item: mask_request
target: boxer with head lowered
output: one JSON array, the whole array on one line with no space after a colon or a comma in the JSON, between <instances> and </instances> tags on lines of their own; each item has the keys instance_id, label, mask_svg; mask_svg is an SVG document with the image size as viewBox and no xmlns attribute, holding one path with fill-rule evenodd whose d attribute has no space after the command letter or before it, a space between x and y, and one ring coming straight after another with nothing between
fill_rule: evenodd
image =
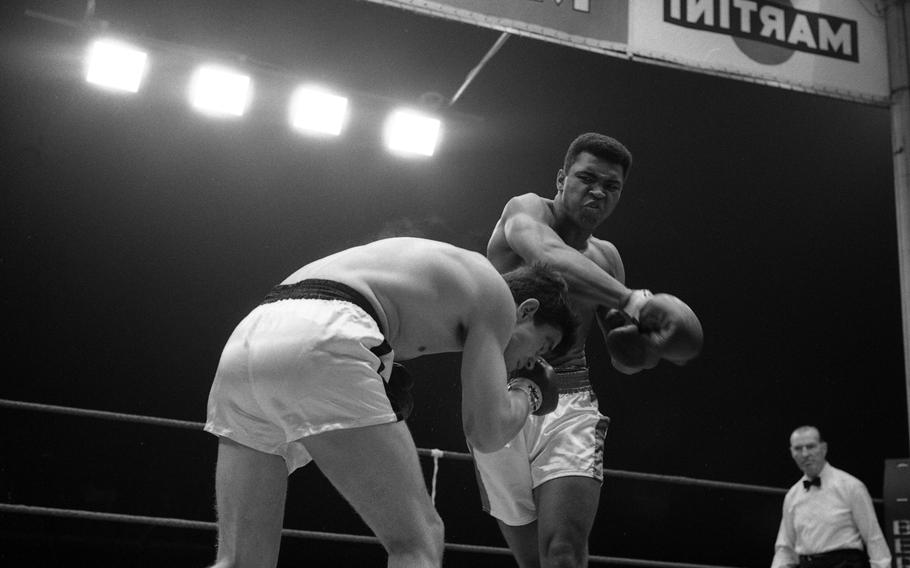
<instances>
[{"instance_id":1,"label":"boxer with head lowered","mask_svg":"<svg viewBox=\"0 0 910 568\"><path fill-rule=\"evenodd\" d=\"M215 479L219 534L216 567L276 566L289 473L313 460L381 541L388 554L388 566L430 567L442 565L443 525L427 492L414 442L403 419L409 408L408 381L395 361L444 352L461 352L461 404L463 427L468 443L478 452L496 451L517 434L531 413L540 415L555 408L558 394L550 380L553 371L538 357L573 344L577 322L569 305L563 277L542 265L527 266L501 275L483 255L439 242L414 238L391 238L348 249L307 264L276 286L237 326L225 345L209 396L206 430L220 437Z\"/></svg>"}]
</instances>

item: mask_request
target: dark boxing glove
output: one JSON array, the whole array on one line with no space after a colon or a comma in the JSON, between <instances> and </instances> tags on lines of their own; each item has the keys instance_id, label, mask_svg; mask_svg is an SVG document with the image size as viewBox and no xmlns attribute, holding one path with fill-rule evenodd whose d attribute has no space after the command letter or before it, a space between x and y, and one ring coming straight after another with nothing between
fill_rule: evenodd
<instances>
[{"instance_id":1,"label":"dark boxing glove","mask_svg":"<svg viewBox=\"0 0 910 568\"><path fill-rule=\"evenodd\" d=\"M632 321L626 313L618 309L608 309L603 306L599 306L596 311L597 317L604 334L608 333L614 329L632 323Z\"/></svg>"},{"instance_id":2,"label":"dark boxing glove","mask_svg":"<svg viewBox=\"0 0 910 568\"><path fill-rule=\"evenodd\" d=\"M508 390L520 390L527 394L531 403L531 413L538 416L548 414L557 408L559 393L555 380L555 371L545 360L538 358L534 366L530 369L522 369L517 372L517 376L508 381Z\"/></svg>"},{"instance_id":3,"label":"dark boxing glove","mask_svg":"<svg viewBox=\"0 0 910 568\"><path fill-rule=\"evenodd\" d=\"M399 363L393 363L390 375L389 380L385 385L386 394L389 399L393 409L399 420L407 420L413 409L413 398L410 391L413 385L413 380L407 369Z\"/></svg>"},{"instance_id":4,"label":"dark boxing glove","mask_svg":"<svg viewBox=\"0 0 910 568\"><path fill-rule=\"evenodd\" d=\"M699 354L703 343L703 331L697 316L683 301L669 294L650 295L648 291L635 291L623 311L631 318L631 323L615 328L607 334L606 343L614 367L627 375L655 367L662 358L679 365L684 364Z\"/></svg>"},{"instance_id":5,"label":"dark boxing glove","mask_svg":"<svg viewBox=\"0 0 910 568\"><path fill-rule=\"evenodd\" d=\"M623 306L619 309L608 309L604 306L597 307L596 313L604 334L606 334L615 329L632 324L637 325L639 318L641 309L654 295L648 290L642 289L632 291Z\"/></svg>"}]
</instances>

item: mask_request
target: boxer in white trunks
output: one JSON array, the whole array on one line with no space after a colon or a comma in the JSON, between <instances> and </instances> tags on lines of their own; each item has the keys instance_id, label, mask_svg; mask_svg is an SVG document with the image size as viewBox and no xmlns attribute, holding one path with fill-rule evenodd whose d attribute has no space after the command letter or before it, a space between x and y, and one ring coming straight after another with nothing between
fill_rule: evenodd
<instances>
[{"instance_id":1,"label":"boxer in white trunks","mask_svg":"<svg viewBox=\"0 0 910 568\"><path fill-rule=\"evenodd\" d=\"M462 352L461 373L463 431L475 452L497 451L518 432L531 413L542 414L554 409L558 393L548 379L553 371L538 356L572 343L577 322L568 304L564 279L541 264L501 275L483 255L443 243L415 238L392 238L345 250L303 266L270 292L236 327L223 351L209 397L206 430L220 437L215 481L218 522L217 568L277 565L288 474L312 460L371 528L388 552L388 566L429 567L442 565L443 525L428 494L413 440L402 418L407 411L407 394L393 375L394 362L442 352ZM508 372L518 370L517 376L507 383Z\"/></svg>"},{"instance_id":2,"label":"boxer in white trunks","mask_svg":"<svg viewBox=\"0 0 910 568\"><path fill-rule=\"evenodd\" d=\"M521 568L587 566L589 536L598 507L603 473L603 445L609 419L601 414L588 377L584 342L595 318L602 329L614 368L629 375L656 366L661 359L682 365L701 351L703 329L693 311L675 296L626 288L623 264L615 245L592 235L617 206L633 159L627 148L613 138L589 132L574 139L556 176L556 195L552 200L530 193L512 198L506 205L488 243L487 256L500 272L541 261L561 273L567 279L572 305L581 320L577 338L566 354L549 354L546 358L556 369L555 380L560 392L557 410L544 416L531 416L519 435L498 452L474 454L484 509L496 518L506 541Z\"/></svg>"}]
</instances>

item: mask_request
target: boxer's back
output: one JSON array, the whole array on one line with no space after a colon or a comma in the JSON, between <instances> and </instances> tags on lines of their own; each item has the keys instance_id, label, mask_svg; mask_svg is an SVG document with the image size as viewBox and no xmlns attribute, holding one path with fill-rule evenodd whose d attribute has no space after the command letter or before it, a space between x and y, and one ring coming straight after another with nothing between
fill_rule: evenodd
<instances>
[{"instance_id":1,"label":"boxer's back","mask_svg":"<svg viewBox=\"0 0 910 568\"><path fill-rule=\"evenodd\" d=\"M434 353L459 351L463 348L465 327L478 312L502 311L502 317L514 317L514 304L507 285L496 270L483 255L440 242L416 238L402 237L381 240L342 251L304 266L285 280L284 284L312 278L334 280L349 285L363 294L377 309L381 325L389 342L395 350L397 361Z\"/></svg>"}]
</instances>

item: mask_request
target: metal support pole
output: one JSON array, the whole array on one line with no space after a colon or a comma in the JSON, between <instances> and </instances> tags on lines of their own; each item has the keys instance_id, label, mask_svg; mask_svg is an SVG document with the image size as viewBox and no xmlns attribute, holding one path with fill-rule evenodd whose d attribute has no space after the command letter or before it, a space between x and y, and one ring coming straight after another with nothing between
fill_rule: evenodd
<instances>
[{"instance_id":1,"label":"metal support pole","mask_svg":"<svg viewBox=\"0 0 910 568\"><path fill-rule=\"evenodd\" d=\"M907 55L910 50L910 8L907 0L889 0L886 9L886 27L888 50L892 142L900 282L902 315L905 391L908 413L908 431L910 431L910 60Z\"/></svg>"}]
</instances>

